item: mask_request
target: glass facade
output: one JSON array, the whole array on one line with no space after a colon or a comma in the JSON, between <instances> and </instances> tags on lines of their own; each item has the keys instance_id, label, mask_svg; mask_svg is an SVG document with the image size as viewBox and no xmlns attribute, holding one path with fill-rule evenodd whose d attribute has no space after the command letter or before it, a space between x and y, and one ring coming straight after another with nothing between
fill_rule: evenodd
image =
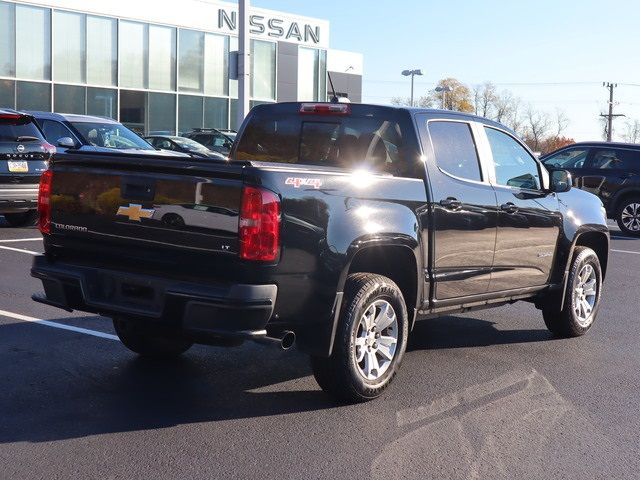
<instances>
[{"instance_id":1,"label":"glass facade","mask_svg":"<svg viewBox=\"0 0 640 480\"><path fill-rule=\"evenodd\" d=\"M238 81L230 78L231 60L238 49L238 40L236 36L147 23L61 9L40 7L0 0L0 107L96 115L117 119L140 133L183 133L195 128L236 128ZM251 39L251 105L277 101L277 65L278 47L276 41ZM306 83L298 88L300 99L321 99L326 88L326 50L299 47L299 78Z\"/></svg>"}]
</instances>

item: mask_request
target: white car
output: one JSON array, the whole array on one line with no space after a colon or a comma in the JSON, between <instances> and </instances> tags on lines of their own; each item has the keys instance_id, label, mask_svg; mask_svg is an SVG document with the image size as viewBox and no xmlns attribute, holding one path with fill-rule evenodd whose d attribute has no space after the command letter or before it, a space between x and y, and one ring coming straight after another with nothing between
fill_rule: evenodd
<instances>
[{"instance_id":1,"label":"white car","mask_svg":"<svg viewBox=\"0 0 640 480\"><path fill-rule=\"evenodd\" d=\"M233 233L237 233L238 229L238 213L226 208L201 204L174 204L172 205L154 205L154 212L151 219L159 220L166 225L176 229L181 229L186 227L209 228L214 224L216 229Z\"/></svg>"}]
</instances>

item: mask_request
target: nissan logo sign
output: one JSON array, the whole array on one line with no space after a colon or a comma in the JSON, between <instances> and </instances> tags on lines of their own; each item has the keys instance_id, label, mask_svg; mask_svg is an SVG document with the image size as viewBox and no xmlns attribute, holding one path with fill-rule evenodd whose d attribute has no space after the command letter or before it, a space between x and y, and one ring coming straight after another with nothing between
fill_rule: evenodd
<instances>
[{"instance_id":1,"label":"nissan logo sign","mask_svg":"<svg viewBox=\"0 0 640 480\"><path fill-rule=\"evenodd\" d=\"M16 147L17 152L20 153L24 152L25 148L23 144L22 146L21 144Z\"/></svg>"}]
</instances>

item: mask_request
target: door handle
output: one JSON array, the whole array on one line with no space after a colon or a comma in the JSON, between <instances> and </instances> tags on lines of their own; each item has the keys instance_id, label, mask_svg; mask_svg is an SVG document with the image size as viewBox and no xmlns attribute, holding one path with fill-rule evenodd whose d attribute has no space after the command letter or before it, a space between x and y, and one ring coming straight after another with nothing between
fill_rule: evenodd
<instances>
[{"instance_id":1,"label":"door handle","mask_svg":"<svg viewBox=\"0 0 640 480\"><path fill-rule=\"evenodd\" d=\"M501 205L500 208L503 211L507 213L515 213L518 211L518 207L513 203L512 202L508 202L506 203Z\"/></svg>"},{"instance_id":2,"label":"door handle","mask_svg":"<svg viewBox=\"0 0 640 480\"><path fill-rule=\"evenodd\" d=\"M444 199L439 202L442 207L452 210L457 210L461 208L462 206L462 202L457 199L453 197L449 197L445 199Z\"/></svg>"}]
</instances>

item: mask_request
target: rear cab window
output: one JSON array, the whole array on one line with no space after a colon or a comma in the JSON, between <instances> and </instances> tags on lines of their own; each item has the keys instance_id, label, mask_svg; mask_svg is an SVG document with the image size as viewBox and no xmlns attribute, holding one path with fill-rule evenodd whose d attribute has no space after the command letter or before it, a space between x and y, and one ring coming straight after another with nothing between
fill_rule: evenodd
<instances>
[{"instance_id":1,"label":"rear cab window","mask_svg":"<svg viewBox=\"0 0 640 480\"><path fill-rule=\"evenodd\" d=\"M399 176L413 177L418 175L415 161L411 161L409 151L417 152L415 137L408 139L408 130L412 127L408 113L405 118L395 108L360 105L348 105L349 113L316 114L300 113L300 104L280 104L254 108L242 134L238 139L232 158L238 160L343 168L351 170L362 169Z\"/></svg>"}]
</instances>

